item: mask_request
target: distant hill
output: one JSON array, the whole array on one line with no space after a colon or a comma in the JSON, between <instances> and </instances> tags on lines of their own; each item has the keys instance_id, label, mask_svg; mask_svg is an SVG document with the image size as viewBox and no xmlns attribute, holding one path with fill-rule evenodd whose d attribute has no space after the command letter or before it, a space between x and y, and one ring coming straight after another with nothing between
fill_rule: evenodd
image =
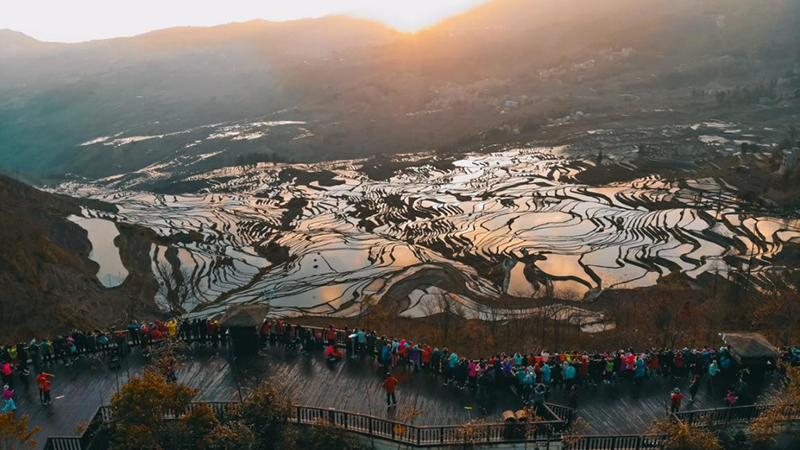
<instances>
[{"instance_id":1,"label":"distant hill","mask_svg":"<svg viewBox=\"0 0 800 450\"><path fill-rule=\"evenodd\" d=\"M118 245L122 248L123 261L130 268L131 275L121 287L114 289L104 289L95 277L97 266L88 257L92 249L85 230L65 218L72 214L80 214L80 206L88 204L83 201L44 192L4 176L0 175L0 287L0 341L10 343L12 339L27 340L62 333L76 327L84 329L105 326L134 316L143 319L159 315L152 300L157 286L152 274L148 274L150 245L129 231L120 236ZM112 208L108 205L92 203L95 208Z\"/></svg>"},{"instance_id":2,"label":"distant hill","mask_svg":"<svg viewBox=\"0 0 800 450\"><path fill-rule=\"evenodd\" d=\"M495 0L415 34L402 34L374 22L339 16L287 22L256 21L205 28L173 28L132 37L65 45L45 45L15 33L0 33L0 52L0 94L0 167L41 177L62 178L68 173L93 178L129 173L167 165L194 168L230 165L242 160L284 160L311 161L443 148L483 140L487 130L509 124L526 131L534 130L548 118L582 109L619 111L658 106L662 99L686 98L692 88L715 89L770 82L787 75L800 60L800 43L795 34L800 24L800 3L789 0L652 0L559 1L555 0ZM621 93L629 99L648 98L643 105L621 103ZM507 111L502 107L507 100L519 106ZM293 122L293 131L273 124ZM575 92L593 92L591 101Z\"/></svg>"},{"instance_id":3,"label":"distant hill","mask_svg":"<svg viewBox=\"0 0 800 450\"><path fill-rule=\"evenodd\" d=\"M54 48L60 46L61 44L48 43L39 41L23 33L3 28L0 32L0 55L4 56L15 55L23 55L35 51Z\"/></svg>"}]
</instances>

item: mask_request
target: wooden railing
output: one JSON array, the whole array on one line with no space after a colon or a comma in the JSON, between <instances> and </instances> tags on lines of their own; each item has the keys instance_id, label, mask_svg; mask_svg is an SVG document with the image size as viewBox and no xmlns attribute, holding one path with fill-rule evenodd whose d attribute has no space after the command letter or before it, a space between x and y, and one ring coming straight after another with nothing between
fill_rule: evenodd
<instances>
[{"instance_id":1,"label":"wooden railing","mask_svg":"<svg viewBox=\"0 0 800 450\"><path fill-rule=\"evenodd\" d=\"M526 423L497 423L462 425L419 426L336 409L297 405L292 410L289 421L301 425L332 424L358 434L415 446L437 446L461 443L474 443L561 442L563 450L634 450L662 448L666 435L654 435L565 436L561 434L567 427L572 417L572 410L563 406L548 403L542 416L548 419ZM773 405L752 405L738 407L688 411L672 414L673 418L694 426L705 426L732 423L746 423L765 413L776 413L779 421L800 421L800 405L777 407ZM48 437L44 450L87 450L91 448L91 442L104 425L112 422L112 409L105 406L98 408L83 434L77 437ZM191 403L184 411L167 413L166 419L180 419L200 405L208 407L218 416L226 415L236 403L226 402Z\"/></svg>"},{"instance_id":2,"label":"wooden railing","mask_svg":"<svg viewBox=\"0 0 800 450\"><path fill-rule=\"evenodd\" d=\"M293 423L310 426L328 424L339 426L349 431L372 437L415 446L433 446L467 442L474 443L506 443L532 441L553 442L561 440L560 432L566 427L566 423L558 418L551 405L547 404L546 414L557 418L552 420L533 421L529 423L489 423L467 427L460 425L420 426L393 421L368 415L326 408L296 405L288 419ZM104 424L112 422L112 411L110 407L104 406L98 409L83 434L77 437L48 437L44 450L87 450L91 448L92 440ZM200 405L208 407L218 416L226 415L236 403L224 402L200 402L190 404L184 411L167 413L165 419L180 419Z\"/></svg>"},{"instance_id":3,"label":"wooden railing","mask_svg":"<svg viewBox=\"0 0 800 450\"><path fill-rule=\"evenodd\" d=\"M295 423L309 425L324 423L336 425L352 432L400 443L423 446L450 444L462 442L481 443L521 442L528 441L560 440L560 433L566 425L562 420L546 420L527 423L499 423L479 424L467 427L462 425L422 426L411 425L365 415L317 407L297 406L291 419Z\"/></svg>"},{"instance_id":4,"label":"wooden railing","mask_svg":"<svg viewBox=\"0 0 800 450\"><path fill-rule=\"evenodd\" d=\"M573 415L575 410L566 406L549 403L544 404L551 413L552 413L554 417L559 419L568 425L572 423Z\"/></svg>"},{"instance_id":5,"label":"wooden railing","mask_svg":"<svg viewBox=\"0 0 800 450\"><path fill-rule=\"evenodd\" d=\"M582 436L566 437L563 442L562 450L632 450L655 449L662 449L667 436L665 435L611 435L607 436Z\"/></svg>"},{"instance_id":6,"label":"wooden railing","mask_svg":"<svg viewBox=\"0 0 800 450\"><path fill-rule=\"evenodd\" d=\"M753 405L701 410L687 411L675 413L671 416L687 424L695 426L711 426L725 424L747 423L760 416L765 413L775 413L777 421L796 421L800 420L800 405L789 405L785 406L767 405Z\"/></svg>"},{"instance_id":7,"label":"wooden railing","mask_svg":"<svg viewBox=\"0 0 800 450\"><path fill-rule=\"evenodd\" d=\"M44 449L47 450L85 450L89 448L91 442L106 422L110 421L110 408L102 406L97 409L84 430L81 436L71 437L48 437Z\"/></svg>"}]
</instances>

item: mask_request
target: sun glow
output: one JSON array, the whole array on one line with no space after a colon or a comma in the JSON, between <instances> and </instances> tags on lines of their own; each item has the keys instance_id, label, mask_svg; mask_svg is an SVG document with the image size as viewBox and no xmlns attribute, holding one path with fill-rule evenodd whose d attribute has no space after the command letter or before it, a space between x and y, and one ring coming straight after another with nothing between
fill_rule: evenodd
<instances>
[{"instance_id":1,"label":"sun glow","mask_svg":"<svg viewBox=\"0 0 800 450\"><path fill-rule=\"evenodd\" d=\"M105 0L77 0L66 2L59 0L32 0L11 2L4 6L0 15L0 29L7 28L25 33L39 40L59 42L75 42L140 34L155 30L179 26L211 26L234 22L244 22L256 19L281 21L320 17L333 14L340 14L380 21L399 30L412 32L433 25L445 18L481 4L488 0L296 0L289 2L245 0L231 0L224 2L198 2L194 0L141 0L137 2L109 2ZM43 9L49 13L42 14Z\"/></svg>"},{"instance_id":2,"label":"sun glow","mask_svg":"<svg viewBox=\"0 0 800 450\"><path fill-rule=\"evenodd\" d=\"M348 13L354 16L378 20L400 31L413 32L429 27L446 18L485 2L485 0L406 0L401 2L382 2L378 5L355 9Z\"/></svg>"}]
</instances>

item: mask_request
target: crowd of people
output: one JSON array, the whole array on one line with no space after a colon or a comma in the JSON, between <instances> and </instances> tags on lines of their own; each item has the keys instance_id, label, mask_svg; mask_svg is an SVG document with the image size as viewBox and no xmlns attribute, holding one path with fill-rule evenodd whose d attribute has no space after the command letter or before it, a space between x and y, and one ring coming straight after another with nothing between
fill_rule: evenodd
<instances>
[{"instance_id":1,"label":"crowd of people","mask_svg":"<svg viewBox=\"0 0 800 450\"><path fill-rule=\"evenodd\" d=\"M280 319L265 322L261 331L262 342L301 349L307 353L322 347L331 364L343 358L369 357L376 359L389 379L392 369L400 368L442 376L443 384L459 390L472 389L480 396L488 395L492 389L510 389L521 397L524 403L538 407L543 404L553 389L567 390L570 407L577 408L577 387L587 385L600 386L626 382L641 384L654 377L665 377L673 380L676 385L689 381L690 402L695 402L702 380L706 380L711 395L723 397L728 406L751 402L751 375L748 369L737 365L726 347L714 348L708 346L697 349L655 349L582 352L576 351L500 354L475 359L462 357L455 351L412 342L406 339L378 335L375 331L368 332L364 329L345 329L341 337L332 325L324 329L292 325ZM787 364L796 365L800 364L800 347L783 348L778 359ZM677 387L669 393L672 412L680 409L683 397L681 389ZM387 394L387 403L390 407L397 404L393 394L390 400ZM337 347L343 344L345 348L344 353ZM777 367L777 361L773 361L772 367Z\"/></svg>"},{"instance_id":2,"label":"crowd of people","mask_svg":"<svg viewBox=\"0 0 800 450\"><path fill-rule=\"evenodd\" d=\"M278 319L265 321L260 330L261 345L280 345L309 354L321 349L331 365L345 358L374 358L386 375L384 382L389 407L395 406L397 380L390 375L392 370L404 369L440 376L444 385L460 390L471 389L480 397L489 395L492 389L509 389L520 396L524 404L542 405L552 390L563 389L568 393L570 407L577 408L577 387L588 385L599 386L625 382L641 384L654 377L672 378L676 385L689 380L689 401L693 403L704 379L714 395L723 395L727 404L732 406L750 401L750 372L745 368L738 367L726 348L658 349L581 352L575 351L499 354L478 358L462 358L456 351L418 343L405 339L380 335L362 328L338 330L331 325L326 328L305 327ZM124 329L113 331L75 331L63 335L0 347L0 374L3 386L4 411L15 411L14 387L17 382L27 389L32 367L42 406L50 405L51 374L44 370L59 363L69 367L80 357L106 355L111 366L130 351L130 346L138 346L146 357L151 347L167 340L203 345L224 345L226 332L218 320L200 319L145 322L131 321ZM778 359L789 365L800 365L800 347L782 348ZM670 394L671 410L679 411L684 395L677 386ZM169 378L176 380L174 367Z\"/></svg>"},{"instance_id":3,"label":"crowd of people","mask_svg":"<svg viewBox=\"0 0 800 450\"><path fill-rule=\"evenodd\" d=\"M168 321L157 321L146 323L133 320L123 329L107 332L99 330L89 331L74 330L68 333L51 338L33 339L27 343L20 343L0 347L0 375L3 387L2 394L5 402L3 412L15 411L17 408L14 399L16 383L27 390L33 368L41 404L48 407L52 402L50 393L53 374L46 372L47 368L59 365L66 367L73 365L79 358L107 356L109 367L118 367L120 359L127 354L132 346L140 347L143 354L148 357L152 347L168 340L183 341L187 343L222 345L225 341L224 333L218 320L198 319L192 321L188 320L172 319ZM168 372L169 381L176 381L174 366L170 366Z\"/></svg>"}]
</instances>

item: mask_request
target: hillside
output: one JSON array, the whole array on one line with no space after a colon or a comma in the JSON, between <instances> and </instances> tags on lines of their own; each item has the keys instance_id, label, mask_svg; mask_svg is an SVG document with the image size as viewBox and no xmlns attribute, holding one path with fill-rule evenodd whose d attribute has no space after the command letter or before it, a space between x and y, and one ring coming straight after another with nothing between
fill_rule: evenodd
<instances>
[{"instance_id":1,"label":"hillside","mask_svg":"<svg viewBox=\"0 0 800 450\"><path fill-rule=\"evenodd\" d=\"M114 289L104 289L95 276L97 265L88 258L92 248L85 230L66 219L69 215L80 214L80 208L89 202L41 191L6 177L0 175L0 297L0 339L7 343L14 339L27 339L54 335L76 327L87 329L104 326L135 316L144 319L158 315L152 299L157 286L152 274L147 273L149 244L142 240L130 229L123 233L118 240L123 260L131 275L121 287ZM91 202L93 208L114 208L114 206Z\"/></svg>"},{"instance_id":2,"label":"hillside","mask_svg":"<svg viewBox=\"0 0 800 450\"><path fill-rule=\"evenodd\" d=\"M794 31L800 23L800 5L787 0L632 1L495 0L416 34L402 34L374 22L338 16L287 22L256 21L206 28L174 28L133 37L55 46L41 44L16 34L0 34L0 49L15 45L14 53L0 52L0 64L11 69L0 72L0 166L43 179L62 180L68 173L93 179L139 171L148 178L155 167L180 166L193 173L246 161L317 161L492 143L488 131L505 125L522 130L520 141L541 138L537 131L544 122L580 110L634 116L643 109L672 109L698 120L718 115L712 97L698 105L691 92L761 86L791 75L785 92L800 87L794 64L800 62L800 45Z\"/></svg>"},{"instance_id":3,"label":"hillside","mask_svg":"<svg viewBox=\"0 0 800 450\"><path fill-rule=\"evenodd\" d=\"M47 49L52 49L61 45L59 44L46 43L37 40L17 31L6 29L0 30L0 57L20 56Z\"/></svg>"}]
</instances>

